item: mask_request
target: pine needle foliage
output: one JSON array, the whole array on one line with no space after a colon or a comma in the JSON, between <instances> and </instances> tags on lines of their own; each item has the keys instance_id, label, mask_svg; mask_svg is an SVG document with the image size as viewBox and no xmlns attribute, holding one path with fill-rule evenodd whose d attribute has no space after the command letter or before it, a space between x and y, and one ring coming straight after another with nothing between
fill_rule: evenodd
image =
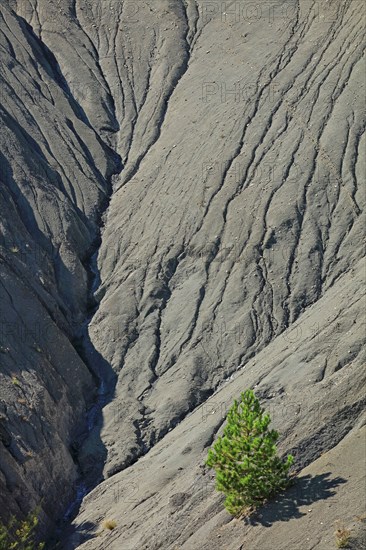
<instances>
[{"instance_id":1,"label":"pine needle foliage","mask_svg":"<svg viewBox=\"0 0 366 550\"><path fill-rule=\"evenodd\" d=\"M289 470L294 461L292 455L288 455L285 461L281 460L277 454L276 443L279 437L278 431L268 429L271 420L269 415L265 413L253 391L247 390L241 394L240 401L236 400L228 412L227 421L222 437L219 437L208 453L206 465L216 470L216 489L226 495L225 506L228 512L237 517L261 504L289 485Z\"/></svg>"}]
</instances>

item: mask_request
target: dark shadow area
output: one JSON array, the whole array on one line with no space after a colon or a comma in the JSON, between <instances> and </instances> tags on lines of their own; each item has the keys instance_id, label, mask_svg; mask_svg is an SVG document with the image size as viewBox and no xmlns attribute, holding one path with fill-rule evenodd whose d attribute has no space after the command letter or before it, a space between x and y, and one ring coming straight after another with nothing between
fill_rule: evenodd
<instances>
[{"instance_id":1,"label":"dark shadow area","mask_svg":"<svg viewBox=\"0 0 366 550\"><path fill-rule=\"evenodd\" d=\"M85 325L81 336L74 345L79 355L88 367L94 378L97 389L96 398L86 413L86 429L83 435L79 440L79 444L74 445L75 454L86 485L86 494L92 490L95 486L103 480L102 474L107 456L107 451L101 439L100 434L103 425L102 420L102 410L114 397L117 380L117 376L109 364L95 348L90 339L87 323ZM95 460L86 460L86 466L79 462L78 457L81 448L86 440L93 431L93 449L95 453Z\"/></svg>"},{"instance_id":2,"label":"dark shadow area","mask_svg":"<svg viewBox=\"0 0 366 550\"><path fill-rule=\"evenodd\" d=\"M95 538L97 532L97 528L98 526L94 523L90 521L85 521L73 528L73 530L77 536L79 544L81 544L93 538Z\"/></svg>"},{"instance_id":3,"label":"dark shadow area","mask_svg":"<svg viewBox=\"0 0 366 550\"><path fill-rule=\"evenodd\" d=\"M13 133L22 146L20 152L23 162L28 169L30 173L39 178L40 174L43 178L42 183L37 182L40 187L50 192L56 189L61 192L70 203L78 217L79 223L81 223L90 230L92 228L92 224L85 214L78 208L76 196L70 196L66 190L60 175L55 169L50 166L47 159L38 144L26 130L20 126L18 122L2 107L2 121ZM1 183L6 186L22 221L30 235L38 241L39 245L49 249L53 248L46 236L39 230L37 221L32 208L25 196L24 191L15 180L12 167L8 159L0 152L0 173Z\"/></svg>"},{"instance_id":4,"label":"dark shadow area","mask_svg":"<svg viewBox=\"0 0 366 550\"><path fill-rule=\"evenodd\" d=\"M61 536L52 538L46 545L46 550L71 550L90 540L95 538L100 530L98 525L90 521L85 521L76 526L75 525L71 525L66 528Z\"/></svg>"},{"instance_id":5,"label":"dark shadow area","mask_svg":"<svg viewBox=\"0 0 366 550\"><path fill-rule=\"evenodd\" d=\"M86 124L89 128L94 129L83 107L75 98L56 58L56 57L46 44L38 38L30 24L22 17L17 14L15 15L21 27L29 45L34 58L42 67L50 78L63 90L76 117ZM108 99L108 103L104 105L108 114L110 126L104 129L109 132L117 132L120 128L114 112L114 102L111 94L109 92ZM101 138L96 131L94 136L107 151L114 152L110 148ZM82 81L78 80L73 83L81 89ZM90 40L89 45L96 52L92 42ZM40 86L37 88L40 95L42 94Z\"/></svg>"},{"instance_id":6,"label":"dark shadow area","mask_svg":"<svg viewBox=\"0 0 366 550\"><path fill-rule=\"evenodd\" d=\"M348 481L340 477L330 478L332 472L328 472L314 476L307 475L297 478L292 486L286 491L282 493L258 510L252 515L243 519L248 524L254 526L259 524L269 528L272 524L278 521L288 521L292 519L297 519L307 514L298 509L302 506L309 506L315 502L332 498L336 498L336 488Z\"/></svg>"},{"instance_id":7,"label":"dark shadow area","mask_svg":"<svg viewBox=\"0 0 366 550\"><path fill-rule=\"evenodd\" d=\"M80 313L80 305L67 298L67 291L74 284L75 276L64 262L52 240L52 235L45 234L40 228L31 204L22 187L16 180L11 164L4 154L0 153L0 210L7 214L3 221L14 227L11 236L1 237L0 244L6 252L6 261L2 267L9 280L14 277L25 292L16 296L8 296L6 287L0 289L6 297L7 309L2 308L0 319L1 334L0 346L5 372L12 377L22 391L16 375L32 367L38 373L47 392L54 401L56 410L60 405L63 391L73 389L73 380L65 379L63 385L57 386L54 381L60 381L67 370L59 369L61 363L55 353L55 341L63 343L66 338L93 376L94 385L86 381L79 394L79 401L84 400L87 408L74 425L70 425L67 441L71 441L69 450L78 471L78 479L70 488L68 478L64 479L65 491L49 488L45 492L45 483L52 481L34 478L41 507L41 520L50 527L47 518L58 524L52 533L47 532L43 539L53 537L48 548L57 548L63 534L74 527L69 524L77 514L83 497L101 481L107 452L100 436L102 425L102 409L113 397L117 377L110 365L94 347L89 336L88 325L99 305L92 296L95 285L100 279L95 256L95 265L92 260L100 244L98 229L70 200L70 213L80 234L85 237L75 249L75 255L83 253L83 258L79 258L88 273L88 294L86 298L84 322L76 320ZM68 198L59 173L48 165L47 160L38 145L10 114L2 110L2 118L17 136L22 148L20 152L27 161L29 173L42 175L41 186L47 186L50 194L55 188ZM48 441L52 441L54 428L44 417L41 424L37 413L21 421L16 413L7 412L6 423L2 420L0 427L0 440L15 463L22 464L26 460L13 443L12 428L18 422L22 422L22 433L32 442L32 429L38 430ZM49 271L59 296L56 302L40 283L34 284L34 278L29 275L39 269L42 274ZM13 351L19 347L19 341L28 347L27 358L16 363ZM19 505L27 509L29 499L27 487L19 477L19 485L23 490ZM81 542L92 538L91 525L82 524L80 534ZM99 217L108 205L108 197L97 206ZM93 437L87 453L81 452L87 437ZM42 312L42 330L36 331L39 312ZM29 308L28 295L32 296L34 308ZM29 160L26 154L26 143L32 154ZM111 182L107 181L106 189L111 192ZM66 349L70 362L74 355ZM23 408L29 405L27 399L23 399ZM85 242L89 248L80 252ZM21 510L14 510L15 515L20 515ZM29 243L29 249L24 248Z\"/></svg>"},{"instance_id":8,"label":"dark shadow area","mask_svg":"<svg viewBox=\"0 0 366 550\"><path fill-rule=\"evenodd\" d=\"M58 172L49 166L47 160L37 144L29 134L22 129L14 118L7 114L3 118L5 124L13 130L22 146L21 157L29 172L42 180L34 184L29 182L20 184L16 180L9 160L0 152L1 211L8 213L5 224L9 218L9 228L12 221L12 230L0 235L0 245L8 250L14 245L18 245L19 253L15 255L12 264L12 268L20 277L21 271L19 261L36 272L38 267L42 267L46 273L51 271L59 290L58 309L71 325L73 313L80 311L80 304L73 303L69 296L69 291L73 288L74 276L63 262L59 252L59 247L55 246L50 237L40 230L34 208L26 195L27 185L35 197L39 188L47 192L51 208L58 199L58 190L64 195L66 201L70 201L69 213L70 221L74 225L77 238L74 243L75 253L83 246L83 238L86 243L91 242L95 231L93 224L77 206L68 195L63 185L62 180ZM54 314L46 301L38 293L38 297L52 319L56 322Z\"/></svg>"},{"instance_id":9,"label":"dark shadow area","mask_svg":"<svg viewBox=\"0 0 366 550\"><path fill-rule=\"evenodd\" d=\"M63 90L69 99L70 105L76 117L83 121L90 129L92 127L84 110L78 102L74 98L71 93L70 89L58 63L55 56L45 43L40 40L33 31L33 29L25 19L16 14L16 17L23 31L24 37L26 38L33 56L42 67L50 78ZM41 96L41 88L39 87L39 93Z\"/></svg>"}]
</instances>

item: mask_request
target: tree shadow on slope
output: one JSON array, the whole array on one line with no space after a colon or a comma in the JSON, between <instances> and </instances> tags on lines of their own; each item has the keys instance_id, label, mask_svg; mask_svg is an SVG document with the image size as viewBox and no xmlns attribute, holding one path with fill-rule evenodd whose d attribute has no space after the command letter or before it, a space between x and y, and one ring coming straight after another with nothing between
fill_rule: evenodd
<instances>
[{"instance_id":1,"label":"tree shadow on slope","mask_svg":"<svg viewBox=\"0 0 366 550\"><path fill-rule=\"evenodd\" d=\"M78 547L82 544L98 536L97 526L98 525L90 521L85 521L77 525L69 525L63 532L60 538L49 540L46 546L46 550L71 550Z\"/></svg>"},{"instance_id":2,"label":"tree shadow on slope","mask_svg":"<svg viewBox=\"0 0 366 550\"><path fill-rule=\"evenodd\" d=\"M96 537L98 532L96 530L98 526L94 523L90 521L84 521L76 526L75 528L75 532L78 539L78 544L80 545L87 541L92 539Z\"/></svg>"},{"instance_id":3,"label":"tree shadow on slope","mask_svg":"<svg viewBox=\"0 0 366 550\"><path fill-rule=\"evenodd\" d=\"M315 475L317 476L306 475L296 479L294 485L285 492L279 495L265 506L249 517L245 518L245 522L251 525L256 525L260 524L266 527L271 527L276 521L287 521L300 518L307 514L299 509L302 506L309 506L315 502L330 499L333 501L337 499L336 487L347 482L347 480L341 477L330 478L331 472Z\"/></svg>"}]
</instances>

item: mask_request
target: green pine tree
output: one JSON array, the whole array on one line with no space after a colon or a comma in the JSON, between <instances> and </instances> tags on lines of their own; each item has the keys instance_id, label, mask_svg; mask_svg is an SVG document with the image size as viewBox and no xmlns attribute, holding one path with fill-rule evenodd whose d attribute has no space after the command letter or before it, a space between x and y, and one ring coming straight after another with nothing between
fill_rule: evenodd
<instances>
[{"instance_id":1,"label":"green pine tree","mask_svg":"<svg viewBox=\"0 0 366 550\"><path fill-rule=\"evenodd\" d=\"M7 525L0 522L0 550L43 550L44 546L44 542L37 545L35 541L36 535L36 530L39 522L37 510L36 512L31 513L23 520L17 520L13 515Z\"/></svg>"},{"instance_id":2,"label":"green pine tree","mask_svg":"<svg viewBox=\"0 0 366 550\"><path fill-rule=\"evenodd\" d=\"M279 437L278 431L269 429L270 417L260 405L259 401L252 390L248 390L241 394L240 403L236 400L228 412L227 421L223 437L219 437L213 447L209 450L206 464L216 470L216 489L226 494L225 507L233 516L240 516L244 511L259 505L289 485L289 470L293 462L293 457L288 455L285 463L278 457L276 443Z\"/></svg>"}]
</instances>

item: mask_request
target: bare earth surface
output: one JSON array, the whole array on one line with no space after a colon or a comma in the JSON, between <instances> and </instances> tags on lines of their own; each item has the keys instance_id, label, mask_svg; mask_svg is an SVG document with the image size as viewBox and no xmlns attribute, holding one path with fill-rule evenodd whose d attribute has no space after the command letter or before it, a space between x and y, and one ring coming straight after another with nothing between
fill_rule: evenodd
<instances>
[{"instance_id":1,"label":"bare earth surface","mask_svg":"<svg viewBox=\"0 0 366 550\"><path fill-rule=\"evenodd\" d=\"M0 0L0 208L1 308L0 359L0 514L24 514L41 502L44 536L51 536L50 548L76 549L163 550L288 550L332 549L337 520L351 530L350 549L366 549L365 532L365 276L365 68L363 47L366 9L363 0L293 0L270 2L183 0L28 0ZM203 466L208 449L223 424L232 400L248 387L254 388L281 433L280 452L294 454L298 479L293 487L245 521L234 520L223 510L222 497L215 492L213 474ZM114 519L118 525L112 532L100 529L104 519Z\"/></svg>"}]
</instances>

